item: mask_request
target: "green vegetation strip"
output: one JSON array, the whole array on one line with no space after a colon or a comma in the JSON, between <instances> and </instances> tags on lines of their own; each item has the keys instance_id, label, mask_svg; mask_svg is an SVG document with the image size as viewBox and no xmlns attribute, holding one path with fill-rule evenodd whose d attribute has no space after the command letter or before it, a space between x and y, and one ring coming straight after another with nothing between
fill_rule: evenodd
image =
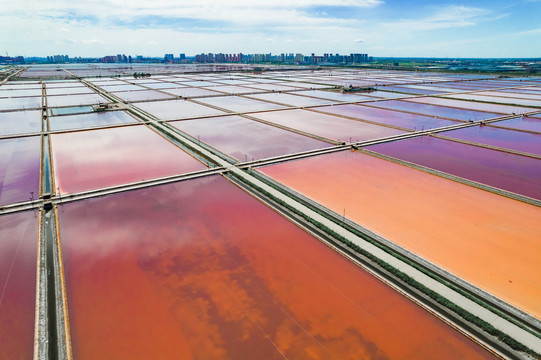
<instances>
[{"instance_id":1,"label":"green vegetation strip","mask_svg":"<svg viewBox=\"0 0 541 360\"><path fill-rule=\"evenodd\" d=\"M432 299L455 313L468 322L475 325L491 335L496 337L514 350L526 353L537 357L541 357L541 355L537 353L508 335L497 329L489 323L462 308L414 279L408 275L375 256L331 229L300 211L256 185L249 182L240 176L231 172L230 174L244 183L273 200L275 202L299 216L339 241L350 249L369 259L380 267L393 275L408 285L418 290ZM377 246L383 250L421 271L427 275L447 285L452 285L435 276L391 250L383 246L355 229L340 223L339 225L343 226L356 235L369 242ZM318 209L308 205L315 212L336 223L337 221L324 212ZM275 189L283 193L283 191L275 185L260 177L256 177L261 181ZM485 306L481 301L479 305Z\"/></svg>"}]
</instances>

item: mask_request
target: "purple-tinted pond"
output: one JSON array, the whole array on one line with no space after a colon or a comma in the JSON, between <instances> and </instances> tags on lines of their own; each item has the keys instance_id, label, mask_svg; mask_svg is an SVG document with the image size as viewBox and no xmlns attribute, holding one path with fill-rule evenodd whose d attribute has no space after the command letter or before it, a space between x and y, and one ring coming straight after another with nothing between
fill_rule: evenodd
<instances>
[{"instance_id":1,"label":"purple-tinted pond","mask_svg":"<svg viewBox=\"0 0 541 360\"><path fill-rule=\"evenodd\" d=\"M330 105L336 102L328 99L322 99L291 94L281 93L266 93L264 94L253 94L249 96L252 98L274 102L291 106L301 106L324 105Z\"/></svg>"},{"instance_id":2,"label":"purple-tinted pond","mask_svg":"<svg viewBox=\"0 0 541 360\"><path fill-rule=\"evenodd\" d=\"M212 146L232 157L242 161L271 157L332 146L331 144L289 131L237 116L227 116L171 122L170 124Z\"/></svg>"},{"instance_id":3,"label":"purple-tinted pond","mask_svg":"<svg viewBox=\"0 0 541 360\"><path fill-rule=\"evenodd\" d=\"M381 89L391 91L395 91L397 92L410 94L421 95L427 95L438 94L443 93L443 91L439 91L427 89L408 88L410 87L407 86L386 86L386 87L379 88Z\"/></svg>"},{"instance_id":4,"label":"purple-tinted pond","mask_svg":"<svg viewBox=\"0 0 541 360\"><path fill-rule=\"evenodd\" d=\"M474 181L541 200L541 160L523 156L474 146L429 136L424 136L404 140L385 143L366 147L366 149L431 168Z\"/></svg>"},{"instance_id":5,"label":"purple-tinted pond","mask_svg":"<svg viewBox=\"0 0 541 360\"><path fill-rule=\"evenodd\" d=\"M236 96L225 96L223 97L219 97L200 99L200 102L205 103L225 109L236 112L246 112L259 111L279 109L285 107L276 104L263 101L257 100Z\"/></svg>"},{"instance_id":6,"label":"purple-tinted pond","mask_svg":"<svg viewBox=\"0 0 541 360\"><path fill-rule=\"evenodd\" d=\"M363 104L388 109L392 109L406 111L440 117L444 117L454 119L467 121L470 120L480 120L494 118L500 116L500 114L471 110L440 106L396 100L390 100L384 101Z\"/></svg>"},{"instance_id":7,"label":"purple-tinted pond","mask_svg":"<svg viewBox=\"0 0 541 360\"><path fill-rule=\"evenodd\" d=\"M27 137L0 140L0 205L2 205L29 200L32 191L35 200L39 195L40 151L40 136L33 136Z\"/></svg>"},{"instance_id":8,"label":"purple-tinted pond","mask_svg":"<svg viewBox=\"0 0 541 360\"><path fill-rule=\"evenodd\" d=\"M135 104L137 107L153 115L162 120L169 120L214 115L222 115L224 112L213 108L186 100L170 100L164 101L144 102Z\"/></svg>"},{"instance_id":9,"label":"purple-tinted pond","mask_svg":"<svg viewBox=\"0 0 541 360\"><path fill-rule=\"evenodd\" d=\"M472 110L477 110L481 112L491 112L505 114L520 114L530 112L536 109L514 106L468 101L445 98L425 97L420 98L410 99L407 100L419 104L427 104L447 106ZM449 97L459 96L457 95L449 95Z\"/></svg>"},{"instance_id":10,"label":"purple-tinted pond","mask_svg":"<svg viewBox=\"0 0 541 360\"><path fill-rule=\"evenodd\" d=\"M539 155L541 155L541 135L537 134L510 130L487 126L475 126L441 133L440 135L463 140L514 150Z\"/></svg>"},{"instance_id":11,"label":"purple-tinted pond","mask_svg":"<svg viewBox=\"0 0 541 360\"><path fill-rule=\"evenodd\" d=\"M404 128L413 130L430 129L459 124L458 122L426 116L413 114L397 111L367 107L359 105L348 104L346 105L340 105L312 108L314 110L361 119Z\"/></svg>"},{"instance_id":12,"label":"purple-tinted pond","mask_svg":"<svg viewBox=\"0 0 541 360\"><path fill-rule=\"evenodd\" d=\"M341 117L300 109L289 110L258 113L253 115L254 117L277 124L285 126L326 138L338 141L354 141L369 140L391 136L404 133L404 131L393 128L377 125L355 120L346 119Z\"/></svg>"},{"instance_id":13,"label":"purple-tinted pond","mask_svg":"<svg viewBox=\"0 0 541 360\"><path fill-rule=\"evenodd\" d=\"M365 96L364 93L344 93L332 91L316 90L310 90L306 91L300 91L295 93L298 95L309 96L318 98L327 99L344 102L354 102L378 99L372 96Z\"/></svg>"},{"instance_id":14,"label":"purple-tinted pond","mask_svg":"<svg viewBox=\"0 0 541 360\"><path fill-rule=\"evenodd\" d=\"M515 129L526 130L530 131L541 132L541 119L533 117L519 117L511 119L492 123L490 125L506 127Z\"/></svg>"},{"instance_id":15,"label":"purple-tinted pond","mask_svg":"<svg viewBox=\"0 0 541 360\"><path fill-rule=\"evenodd\" d=\"M38 212L27 211L0 216L0 229L1 233L0 246L0 359L31 359L33 354L36 274L38 231Z\"/></svg>"}]
</instances>

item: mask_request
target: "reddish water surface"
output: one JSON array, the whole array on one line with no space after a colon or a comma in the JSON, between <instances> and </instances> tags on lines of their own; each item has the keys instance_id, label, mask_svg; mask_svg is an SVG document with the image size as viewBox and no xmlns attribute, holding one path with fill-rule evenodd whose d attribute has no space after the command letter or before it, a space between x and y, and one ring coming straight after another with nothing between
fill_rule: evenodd
<instances>
[{"instance_id":1,"label":"reddish water surface","mask_svg":"<svg viewBox=\"0 0 541 360\"><path fill-rule=\"evenodd\" d=\"M300 109L288 110L274 112L258 113L253 116L261 119L296 129L330 139L341 141L355 141L375 139L405 133L405 131L358 121Z\"/></svg>"},{"instance_id":2,"label":"reddish water surface","mask_svg":"<svg viewBox=\"0 0 541 360\"><path fill-rule=\"evenodd\" d=\"M0 359L31 359L33 354L35 301L37 254L38 232L38 212L22 212L18 213L0 216L0 354Z\"/></svg>"},{"instance_id":3,"label":"reddish water surface","mask_svg":"<svg viewBox=\"0 0 541 360\"><path fill-rule=\"evenodd\" d=\"M532 158L493 150L428 136L424 136L404 140L385 143L366 147L366 149L425 166L478 182L541 200L541 159Z\"/></svg>"},{"instance_id":4,"label":"reddish water surface","mask_svg":"<svg viewBox=\"0 0 541 360\"><path fill-rule=\"evenodd\" d=\"M332 146L331 144L289 131L237 116L222 117L188 120L172 122L170 124L232 157L242 161L265 158Z\"/></svg>"},{"instance_id":5,"label":"reddish water surface","mask_svg":"<svg viewBox=\"0 0 541 360\"><path fill-rule=\"evenodd\" d=\"M76 359L237 359L347 359L488 358L489 354L432 316L221 177L214 176L205 178L64 205L60 213L60 221L73 351Z\"/></svg>"},{"instance_id":6,"label":"reddish water surface","mask_svg":"<svg viewBox=\"0 0 541 360\"><path fill-rule=\"evenodd\" d=\"M492 123L490 125L507 127L515 129L526 130L530 131L541 132L541 121L539 118L531 117L518 117L511 119Z\"/></svg>"},{"instance_id":7,"label":"reddish water surface","mask_svg":"<svg viewBox=\"0 0 541 360\"><path fill-rule=\"evenodd\" d=\"M462 120L466 121L471 120L480 120L494 118L502 115L500 114L483 112L479 111L440 106L397 100L386 100L388 101L383 101L371 103L364 103L368 105L388 109L400 110L423 114L431 116L444 117L452 119Z\"/></svg>"},{"instance_id":8,"label":"reddish water surface","mask_svg":"<svg viewBox=\"0 0 541 360\"><path fill-rule=\"evenodd\" d=\"M423 98L408 99L407 101L413 102L419 104L429 104L447 106L456 107L466 109L477 110L483 112L489 112L507 114L520 114L533 111L536 109L513 106L496 104L492 104L468 101L460 100L429 97L421 97ZM480 120L484 118L479 117L471 119L475 120ZM452 97L456 95L448 95Z\"/></svg>"},{"instance_id":9,"label":"reddish water surface","mask_svg":"<svg viewBox=\"0 0 541 360\"><path fill-rule=\"evenodd\" d=\"M438 265L533 315L541 320L541 274L538 270L541 251L541 208L497 195L374 157L356 152L341 152L265 167L260 170L267 175L341 214L345 211L348 218Z\"/></svg>"},{"instance_id":10,"label":"reddish water surface","mask_svg":"<svg viewBox=\"0 0 541 360\"><path fill-rule=\"evenodd\" d=\"M357 105L337 105L335 106L312 108L315 110L338 115L348 116L356 118L409 129L416 130L429 129L458 124L458 122L426 116L413 114L397 111L369 107Z\"/></svg>"},{"instance_id":11,"label":"reddish water surface","mask_svg":"<svg viewBox=\"0 0 541 360\"><path fill-rule=\"evenodd\" d=\"M28 201L32 196L31 192L33 192L33 198L37 199L39 195L40 155L40 136L27 137L0 140L0 205L2 205L24 201Z\"/></svg>"},{"instance_id":12,"label":"reddish water surface","mask_svg":"<svg viewBox=\"0 0 541 360\"><path fill-rule=\"evenodd\" d=\"M494 146L534 154L541 155L541 134L532 133L510 130L488 126L475 126L439 133L438 135Z\"/></svg>"},{"instance_id":13,"label":"reddish water surface","mask_svg":"<svg viewBox=\"0 0 541 360\"><path fill-rule=\"evenodd\" d=\"M168 141L144 126L132 126L126 127L60 134L52 134L53 161L56 185L62 193L70 193L129 183L137 181L178 174L205 169L204 165Z\"/></svg>"}]
</instances>

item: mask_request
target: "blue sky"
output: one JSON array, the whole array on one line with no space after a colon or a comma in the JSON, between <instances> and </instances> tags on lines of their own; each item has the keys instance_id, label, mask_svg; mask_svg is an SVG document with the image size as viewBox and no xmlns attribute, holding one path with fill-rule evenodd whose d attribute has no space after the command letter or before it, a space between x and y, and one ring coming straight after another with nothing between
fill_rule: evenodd
<instances>
[{"instance_id":1,"label":"blue sky","mask_svg":"<svg viewBox=\"0 0 541 360\"><path fill-rule=\"evenodd\" d=\"M194 55L201 52L288 53L367 53L373 56L417 57L541 57L541 0L502 1L475 0L466 2L413 0L409 1L387 0L230 0L82 0L0 0L0 53L4 55L43 56L57 54L67 54L71 56L101 56L120 53L133 55L158 56L168 53Z\"/></svg>"}]
</instances>

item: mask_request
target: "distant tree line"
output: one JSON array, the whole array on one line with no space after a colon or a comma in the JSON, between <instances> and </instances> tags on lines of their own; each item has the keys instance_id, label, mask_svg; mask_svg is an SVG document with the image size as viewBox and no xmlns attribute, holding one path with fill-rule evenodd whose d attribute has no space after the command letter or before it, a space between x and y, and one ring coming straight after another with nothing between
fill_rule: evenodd
<instances>
[{"instance_id":1,"label":"distant tree line","mask_svg":"<svg viewBox=\"0 0 541 360\"><path fill-rule=\"evenodd\" d=\"M151 74L149 73L142 73L134 72L133 76L137 79L138 78L146 78L151 77Z\"/></svg>"}]
</instances>

